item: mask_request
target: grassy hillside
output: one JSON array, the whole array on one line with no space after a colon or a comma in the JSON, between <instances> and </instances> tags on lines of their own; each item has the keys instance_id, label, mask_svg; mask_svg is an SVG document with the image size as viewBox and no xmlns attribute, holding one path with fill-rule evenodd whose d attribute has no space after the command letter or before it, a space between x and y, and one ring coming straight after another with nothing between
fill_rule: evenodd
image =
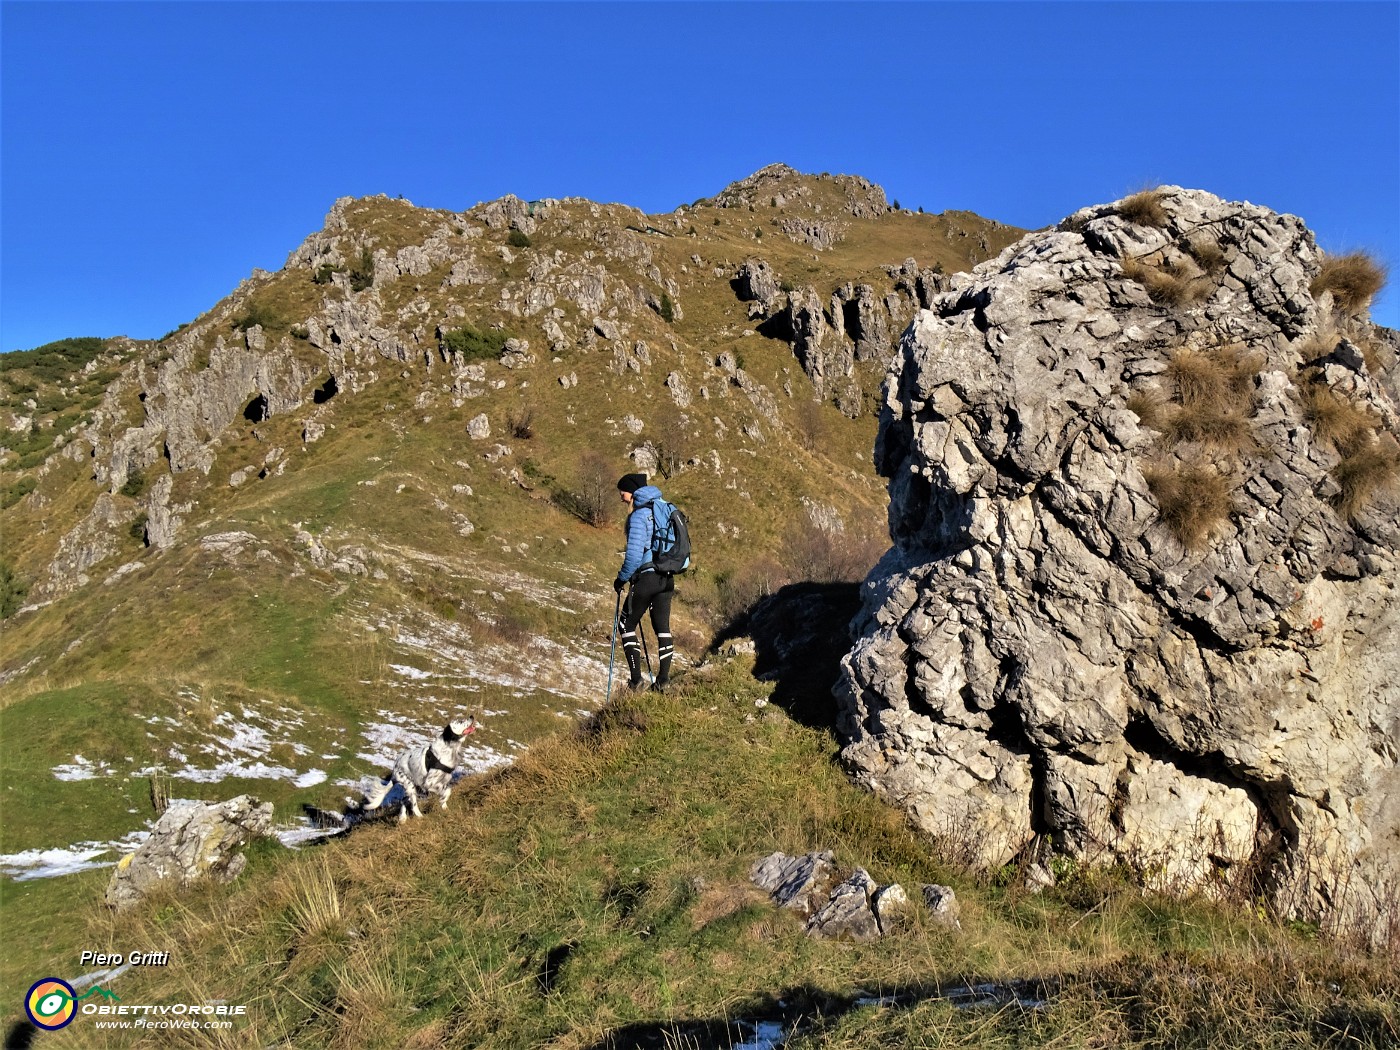
<instances>
[{"instance_id":1,"label":"grassy hillside","mask_svg":"<svg viewBox=\"0 0 1400 1050\"><path fill-rule=\"evenodd\" d=\"M1035 896L1011 870L978 879L909 831L893 812L846 782L827 731L793 720L743 659L707 664L673 695L626 695L583 725L542 740L511 768L472 780L444 812L433 812L409 828L369 827L313 850L259 849L239 883L151 901L118 920L80 900L96 881L82 881L65 914L90 948L171 951L170 967L129 972L114 985L127 1003L221 1000L248 1006L247 1020L228 1033L165 1034L160 1045L399 1047L523 1047L724 1046L753 1038L757 1021L796 1047L1252 1047L1393 1046L1400 1037L1400 986L1386 965L1226 904L1148 896L1114 873L1064 873L1058 887ZM961 900L961 931L918 919L909 931L867 946L814 940L748 882L749 867L763 854L832 848L843 870L862 865L880 882L951 884ZM32 945L5 965L7 1002L27 975L65 967L65 953ZM33 1045L126 1046L152 1037L99 1032L87 1017ZM47 902L25 897L26 925L38 926ZM983 1006L966 1007L960 988L983 985Z\"/></svg>"}]
</instances>

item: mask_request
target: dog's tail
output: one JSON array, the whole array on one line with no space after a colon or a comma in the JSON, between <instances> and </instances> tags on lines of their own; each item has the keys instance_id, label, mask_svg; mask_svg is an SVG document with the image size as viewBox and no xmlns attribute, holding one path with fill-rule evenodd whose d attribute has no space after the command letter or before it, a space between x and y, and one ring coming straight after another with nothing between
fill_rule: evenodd
<instances>
[{"instance_id":1,"label":"dog's tail","mask_svg":"<svg viewBox=\"0 0 1400 1050\"><path fill-rule=\"evenodd\" d=\"M322 830L343 830L349 827L349 823L345 815L331 810L325 810L308 803L303 803L303 810L313 827Z\"/></svg>"},{"instance_id":2,"label":"dog's tail","mask_svg":"<svg viewBox=\"0 0 1400 1050\"><path fill-rule=\"evenodd\" d=\"M377 808L382 804L393 788L393 782L392 778L377 780L364 794L364 798L359 808L367 810Z\"/></svg>"}]
</instances>

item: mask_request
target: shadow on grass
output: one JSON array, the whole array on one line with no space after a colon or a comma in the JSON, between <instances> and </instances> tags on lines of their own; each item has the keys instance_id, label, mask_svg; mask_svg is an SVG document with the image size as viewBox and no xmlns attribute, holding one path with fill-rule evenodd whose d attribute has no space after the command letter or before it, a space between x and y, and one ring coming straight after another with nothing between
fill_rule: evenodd
<instances>
[{"instance_id":1,"label":"shadow on grass","mask_svg":"<svg viewBox=\"0 0 1400 1050\"><path fill-rule=\"evenodd\" d=\"M928 1001L942 1001L960 1009L997 1011L1012 1010L1039 1011L1046 1007L1054 989L1042 983L1016 981L991 984L950 984L916 983L876 995L862 992L838 996L807 986L789 989L774 996L759 996L729 1017L689 1021L637 1022L614 1030L587 1050L665 1050L679 1046L701 1050L731 1050L739 1047L766 1050L778 1047L795 1036L814 1033L836 1023L853 1010L873 1005L892 1010L910 1009Z\"/></svg>"}]
</instances>

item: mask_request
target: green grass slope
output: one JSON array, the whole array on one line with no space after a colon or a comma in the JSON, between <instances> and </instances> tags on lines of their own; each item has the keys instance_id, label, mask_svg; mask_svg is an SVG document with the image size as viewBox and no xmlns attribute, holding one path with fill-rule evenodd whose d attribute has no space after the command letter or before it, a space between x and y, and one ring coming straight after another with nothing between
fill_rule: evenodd
<instances>
[{"instance_id":1,"label":"green grass slope","mask_svg":"<svg viewBox=\"0 0 1400 1050\"><path fill-rule=\"evenodd\" d=\"M780 1025L789 1047L1384 1047L1400 1039L1400 993L1393 968L1232 907L1153 897L1110 874L1065 874L1057 888L1033 896L1012 871L977 880L844 777L828 732L791 719L743 660L710 663L669 696L627 695L583 725L542 740L512 767L466 783L447 812L432 812L409 828L369 827L313 850L258 849L238 883L149 900L130 915L114 918L95 906L96 879L78 881L62 916L94 951L169 950L170 965L131 971L111 984L125 1003L226 1002L249 1008L229 1032L160 1032L160 1045L319 1047L517 1047L728 1046L754 1034L740 1022ZM866 945L814 940L747 881L752 862L774 850L796 853L831 848L844 869L863 865L881 882L951 884L962 902L960 932L918 920L909 932ZM31 940L5 961L5 1001L12 1003L29 975L74 971L73 945L44 948ZM36 1037L35 1046L109 1047L150 1044L151 1033L102 1031L82 1016L64 1032ZM960 1009L946 995L983 983L1025 1000ZM46 903L32 896L22 901L41 916Z\"/></svg>"}]
</instances>

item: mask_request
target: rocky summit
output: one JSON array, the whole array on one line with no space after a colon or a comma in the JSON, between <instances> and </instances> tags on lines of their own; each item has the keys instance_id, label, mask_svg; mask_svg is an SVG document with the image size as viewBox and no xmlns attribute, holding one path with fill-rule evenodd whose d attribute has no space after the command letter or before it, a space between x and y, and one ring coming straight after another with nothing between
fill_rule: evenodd
<instances>
[{"instance_id":1,"label":"rocky summit","mask_svg":"<svg viewBox=\"0 0 1400 1050\"><path fill-rule=\"evenodd\" d=\"M1400 879L1400 595L1398 588L1396 333L1367 325L1299 218L1168 186L1077 214L951 281L905 331L887 378L875 460L889 487L892 548L869 578L838 690L845 757L861 781L906 809L927 832L972 844L991 867L1050 848L1078 859L1128 863L1154 884L1186 889L1245 878L1288 914L1338 923L1372 920Z\"/></svg>"}]
</instances>

